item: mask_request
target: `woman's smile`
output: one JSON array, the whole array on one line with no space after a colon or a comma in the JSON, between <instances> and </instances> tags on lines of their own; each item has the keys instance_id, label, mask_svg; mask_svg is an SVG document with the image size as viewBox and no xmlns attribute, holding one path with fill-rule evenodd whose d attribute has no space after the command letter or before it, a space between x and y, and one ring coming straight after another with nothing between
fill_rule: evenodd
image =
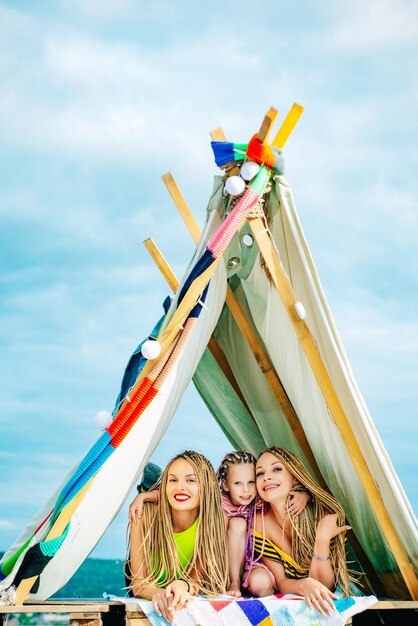
<instances>
[{"instance_id":1,"label":"woman's smile","mask_svg":"<svg viewBox=\"0 0 418 626\"><path fill-rule=\"evenodd\" d=\"M177 493L173 496L176 501L180 502L184 502L190 499L190 496L184 493Z\"/></svg>"},{"instance_id":2,"label":"woman's smile","mask_svg":"<svg viewBox=\"0 0 418 626\"><path fill-rule=\"evenodd\" d=\"M269 501L274 501L277 499L286 499L290 491L294 485L294 477L276 457L270 453L267 452L261 455L257 463L256 472L257 488L262 498Z\"/></svg>"},{"instance_id":3,"label":"woman's smile","mask_svg":"<svg viewBox=\"0 0 418 626\"><path fill-rule=\"evenodd\" d=\"M200 504L200 491L195 472L191 464L184 459L180 458L171 464L168 473L166 488L166 492L169 504L173 509L184 512L187 511L199 510Z\"/></svg>"}]
</instances>

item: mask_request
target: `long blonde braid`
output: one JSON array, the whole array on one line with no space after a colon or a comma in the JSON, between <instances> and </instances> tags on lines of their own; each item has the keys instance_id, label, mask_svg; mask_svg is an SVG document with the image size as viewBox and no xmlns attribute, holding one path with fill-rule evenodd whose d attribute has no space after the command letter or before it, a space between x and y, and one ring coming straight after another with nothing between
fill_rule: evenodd
<instances>
[{"instance_id":1,"label":"long blonde braid","mask_svg":"<svg viewBox=\"0 0 418 626\"><path fill-rule=\"evenodd\" d=\"M143 528L147 529L143 537L142 550L144 557L144 569L147 574L146 578L141 578L141 585L155 584L164 586L179 578L187 581L194 588L198 585L199 591L210 597L225 593L228 581L226 529L222 509L220 491L214 470L210 462L202 455L193 451L186 451L172 458L161 476L159 507L145 502L143 514ZM195 472L200 492L200 508L194 553L189 563L183 569L180 563L174 538L171 511L166 494L167 479L170 466L178 459L184 459L191 464ZM136 580L133 575L132 586Z\"/></svg>"},{"instance_id":2,"label":"long blonde braid","mask_svg":"<svg viewBox=\"0 0 418 626\"><path fill-rule=\"evenodd\" d=\"M297 480L300 486L311 493L312 499L298 516L289 515L292 527L292 557L308 577L313 553L317 526L319 522L326 514L333 513L338 514L338 525L345 525L345 515L342 508L332 495L327 492L313 479L300 459L289 450L274 446L265 450L262 454L270 453L280 460L286 468ZM353 573L348 571L347 566L345 548L345 533L339 533L330 543L330 559L334 570L335 584L340 586L345 596L351 595L350 586L350 581L358 582L358 578Z\"/></svg>"}]
</instances>

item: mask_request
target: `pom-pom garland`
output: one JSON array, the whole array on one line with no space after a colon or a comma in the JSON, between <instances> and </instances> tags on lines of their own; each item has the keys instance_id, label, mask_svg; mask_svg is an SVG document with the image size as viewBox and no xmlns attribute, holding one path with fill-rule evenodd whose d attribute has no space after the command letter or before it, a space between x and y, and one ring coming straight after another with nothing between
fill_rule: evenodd
<instances>
[{"instance_id":1,"label":"pom-pom garland","mask_svg":"<svg viewBox=\"0 0 418 626\"><path fill-rule=\"evenodd\" d=\"M161 344L157 341L152 339L148 339L148 340L144 342L141 348L141 352L144 358L148 360L154 360L160 355L161 351Z\"/></svg>"},{"instance_id":2,"label":"pom-pom garland","mask_svg":"<svg viewBox=\"0 0 418 626\"><path fill-rule=\"evenodd\" d=\"M109 427L112 422L113 418L111 413L105 410L101 410L96 413L95 418L96 424L103 430Z\"/></svg>"}]
</instances>

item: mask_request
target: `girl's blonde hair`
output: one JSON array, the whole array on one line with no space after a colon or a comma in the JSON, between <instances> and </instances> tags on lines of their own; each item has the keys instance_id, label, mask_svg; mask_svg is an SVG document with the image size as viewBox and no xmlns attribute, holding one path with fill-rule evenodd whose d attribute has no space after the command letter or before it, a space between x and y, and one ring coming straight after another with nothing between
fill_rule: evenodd
<instances>
[{"instance_id":1,"label":"girl's blonde hair","mask_svg":"<svg viewBox=\"0 0 418 626\"><path fill-rule=\"evenodd\" d=\"M292 557L308 577L311 563L313 556L317 525L322 518L329 513L338 515L338 526L345 525L345 513L335 498L322 488L311 476L300 459L290 451L274 446L266 449L259 457L266 452L274 455L295 478L299 482L295 490L302 488L310 492L312 498L300 514L294 517L289 515L292 527ZM350 582L358 582L358 578L353 573L348 571L347 566L345 548L345 533L341 533L332 539L330 546L330 559L333 567L336 586L340 586L345 596L351 595Z\"/></svg>"},{"instance_id":2,"label":"girl's blonde hair","mask_svg":"<svg viewBox=\"0 0 418 626\"><path fill-rule=\"evenodd\" d=\"M193 451L186 451L174 457L169 463L163 473L159 482L160 499L158 507L145 502L142 519L144 531L142 547L146 577L140 579L141 585L155 584L165 586L177 579L187 580L194 589L198 585L199 591L208 596L214 596L225 593L228 580L226 531L221 502L221 496L214 469L211 464L203 455ZM199 517L194 552L190 562L183 568L180 563L174 538L170 506L166 494L166 489L169 470L175 460L184 459L193 467L199 487L200 501ZM132 571L132 586L139 579Z\"/></svg>"},{"instance_id":3,"label":"girl's blonde hair","mask_svg":"<svg viewBox=\"0 0 418 626\"><path fill-rule=\"evenodd\" d=\"M243 464L253 464L255 467L256 459L252 453L248 451L233 451L226 454L223 458L217 471L216 475L221 489L223 490L222 481L227 479L229 472L229 470L232 465Z\"/></svg>"}]
</instances>

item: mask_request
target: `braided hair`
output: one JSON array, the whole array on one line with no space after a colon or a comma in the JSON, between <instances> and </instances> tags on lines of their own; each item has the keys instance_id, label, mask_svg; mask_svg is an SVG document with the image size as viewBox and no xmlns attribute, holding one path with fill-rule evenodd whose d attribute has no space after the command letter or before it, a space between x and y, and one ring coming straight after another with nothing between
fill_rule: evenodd
<instances>
[{"instance_id":1,"label":"braided hair","mask_svg":"<svg viewBox=\"0 0 418 626\"><path fill-rule=\"evenodd\" d=\"M143 515L145 532L142 544L146 576L140 580L142 585L149 584L161 585L160 580L165 577L164 586L179 578L183 579L192 585L197 583L199 591L210 597L225 593L228 578L227 563L225 556L227 552L227 542L220 494L214 469L209 461L202 454L187 450L174 457L167 466L161 476L159 506L155 507L149 502L145 502ZM178 459L183 459L189 462L195 472L200 492L199 520L197 529L195 549L190 562L183 568L180 563L173 533L171 510L166 493L166 489L170 467ZM138 578L132 571L132 586Z\"/></svg>"},{"instance_id":2,"label":"braided hair","mask_svg":"<svg viewBox=\"0 0 418 626\"><path fill-rule=\"evenodd\" d=\"M300 459L290 451L276 446L272 446L263 451L259 458L264 454L268 453L274 455L297 480L300 486L312 494L313 499L297 517L289 516L292 528L292 556L308 577L315 541L317 524L322 517L329 513L336 513L338 517L339 526L345 523L345 515L341 506L332 495L323 489L312 477ZM331 541L330 550L330 558L334 571L335 581L341 588L345 596L350 595L350 582L359 582L357 573L347 570L345 547L345 533L340 533Z\"/></svg>"},{"instance_id":3,"label":"braided hair","mask_svg":"<svg viewBox=\"0 0 418 626\"><path fill-rule=\"evenodd\" d=\"M224 492L222 481L226 480L228 476L229 470L232 465L245 464L252 464L255 466L256 462L256 458L251 452L247 451L233 451L226 454L222 460L220 465L217 471L217 477L221 490Z\"/></svg>"}]
</instances>

